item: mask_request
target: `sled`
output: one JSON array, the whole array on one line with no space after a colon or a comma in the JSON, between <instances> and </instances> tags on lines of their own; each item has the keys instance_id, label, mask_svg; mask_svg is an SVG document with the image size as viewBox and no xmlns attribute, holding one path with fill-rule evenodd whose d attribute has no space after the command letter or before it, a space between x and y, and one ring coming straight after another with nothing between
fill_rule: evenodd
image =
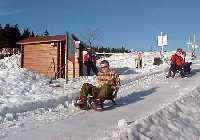
<instances>
[{"instance_id":1,"label":"sled","mask_svg":"<svg viewBox=\"0 0 200 140\"><path fill-rule=\"evenodd\" d=\"M92 109L96 111L101 112L105 110L107 110L111 108L116 104L114 100L112 98L111 102L112 100L112 105L105 107L104 108L104 103L102 103L106 100L102 101L100 99L96 99L95 102L92 97L93 96L89 96L87 97L87 101L86 105L83 106L85 107L81 107L78 103L79 103L79 98L77 99L74 105L74 106L79 108L80 109L84 110L88 110Z\"/></svg>"},{"instance_id":2,"label":"sled","mask_svg":"<svg viewBox=\"0 0 200 140\"><path fill-rule=\"evenodd\" d=\"M92 101L90 105L92 109L96 111L101 112L105 109L101 107L100 108L93 102Z\"/></svg>"},{"instance_id":3,"label":"sled","mask_svg":"<svg viewBox=\"0 0 200 140\"><path fill-rule=\"evenodd\" d=\"M183 78L185 77L187 77L191 75L191 70L193 69L191 68L192 62L187 62L185 63L185 67L184 68L182 68L182 71L183 71L183 76L181 76L181 70L180 69L178 69L175 72L173 77L173 74L172 74L172 76L166 76L166 78L169 78L169 77L175 78L176 77L176 74L179 74L180 76ZM172 73L173 73L173 72Z\"/></svg>"},{"instance_id":4,"label":"sled","mask_svg":"<svg viewBox=\"0 0 200 140\"><path fill-rule=\"evenodd\" d=\"M103 104L101 103L97 103L91 102L90 105L91 109L95 110L96 111L100 112L111 109L112 108L116 105L116 103L112 103L112 105L106 106L105 106L103 102Z\"/></svg>"}]
</instances>

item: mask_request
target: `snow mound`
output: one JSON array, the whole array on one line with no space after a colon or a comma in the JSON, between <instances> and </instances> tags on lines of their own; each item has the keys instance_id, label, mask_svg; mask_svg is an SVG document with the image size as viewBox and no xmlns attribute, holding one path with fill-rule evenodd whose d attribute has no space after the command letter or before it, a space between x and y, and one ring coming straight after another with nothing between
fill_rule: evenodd
<instances>
[{"instance_id":1,"label":"snow mound","mask_svg":"<svg viewBox=\"0 0 200 140\"><path fill-rule=\"evenodd\" d=\"M13 55L10 57L5 57L5 58L0 60L0 69L7 69L16 68L16 69L20 68L20 55L16 54L17 55Z\"/></svg>"},{"instance_id":2,"label":"snow mound","mask_svg":"<svg viewBox=\"0 0 200 140\"><path fill-rule=\"evenodd\" d=\"M200 125L199 121L200 115L200 87L197 87L197 88L188 94L186 94L167 106L152 114L142 119L136 121L127 126L123 124L127 122L123 119L118 122L118 130L113 131L113 136L109 138L106 138L106 140L120 139L149 140L158 140L156 139L168 140L175 139L173 138L184 140L190 140L188 139L194 140L199 139L200 135Z\"/></svg>"},{"instance_id":3,"label":"snow mound","mask_svg":"<svg viewBox=\"0 0 200 140\"><path fill-rule=\"evenodd\" d=\"M118 127L120 128L128 126L128 124L126 120L124 119L120 119L118 122Z\"/></svg>"}]
</instances>

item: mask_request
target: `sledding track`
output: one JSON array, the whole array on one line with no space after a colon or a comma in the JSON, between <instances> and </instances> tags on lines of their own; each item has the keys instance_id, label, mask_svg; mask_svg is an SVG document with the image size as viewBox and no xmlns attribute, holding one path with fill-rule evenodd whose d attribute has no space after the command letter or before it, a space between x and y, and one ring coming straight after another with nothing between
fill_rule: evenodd
<instances>
[{"instance_id":1,"label":"sledding track","mask_svg":"<svg viewBox=\"0 0 200 140\"><path fill-rule=\"evenodd\" d=\"M156 74L151 75L147 77L142 77L135 81L130 81L123 84L119 92L119 95L117 100L117 104L114 108L110 108L110 109L103 112L87 111L72 117L49 124L38 128L25 131L19 130L15 131L15 135L14 133L4 138L6 140L40 139L45 140L49 139L50 140L64 140L69 139L73 140L86 139L100 139L108 135L112 135L110 132L115 129L118 121L123 118L131 122L146 116L158 110L165 104L167 104L172 101L179 97L183 92L187 92L196 86L198 86L198 82L197 82L200 77L200 65L194 65L193 73L191 77L186 78L182 79L178 77L174 79L170 78L166 80L164 73Z\"/></svg>"}]
</instances>

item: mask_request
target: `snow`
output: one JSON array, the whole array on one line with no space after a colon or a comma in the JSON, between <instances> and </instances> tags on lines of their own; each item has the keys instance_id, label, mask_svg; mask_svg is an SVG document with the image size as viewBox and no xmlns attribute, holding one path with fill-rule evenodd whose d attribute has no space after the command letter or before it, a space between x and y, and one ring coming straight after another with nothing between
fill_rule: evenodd
<instances>
[{"instance_id":1,"label":"snow","mask_svg":"<svg viewBox=\"0 0 200 140\"><path fill-rule=\"evenodd\" d=\"M118 122L118 127L121 128L128 126L128 124L126 120L124 119L120 119Z\"/></svg>"},{"instance_id":2,"label":"snow","mask_svg":"<svg viewBox=\"0 0 200 140\"><path fill-rule=\"evenodd\" d=\"M176 138L177 139L186 140L190 139L195 140L200 138L200 122L199 124L200 111L199 106L200 108L200 86L188 94L187 95L180 98L169 105L142 119L136 121L128 126L124 126L122 125L117 131L113 132L113 136L109 138L104 138L107 139L126 139L143 140L158 139L167 140Z\"/></svg>"},{"instance_id":3,"label":"snow","mask_svg":"<svg viewBox=\"0 0 200 140\"><path fill-rule=\"evenodd\" d=\"M114 108L101 113L92 111L86 111L80 110L73 105L76 99L79 95L79 90L84 82L95 84L96 77L94 76L76 78L69 81L66 85L65 80L61 79L52 81L44 75L38 74L25 69L20 68L20 56L16 55L0 60L0 139L33 139L30 137L41 139L50 139L54 138L65 139L79 139L84 136L87 139L172 139L176 137L183 139L188 139L188 136L197 138L199 130L198 115L199 99L198 94L200 90L198 83L200 75L198 74L199 70L199 58L194 63L195 73L190 77L179 80L177 76L175 79L165 79L165 73L168 67L166 63L160 66L152 65L154 56L159 56L159 52L145 52L143 60L144 64L142 69L135 69L133 54L128 53L122 54L114 54L110 57L106 58L110 63L111 68L115 68L119 71L122 84L117 99L118 105ZM165 54L166 59L170 56L172 52ZM57 134L51 133L57 128ZM97 132L91 134L95 128ZM36 138L35 134L39 135ZM195 119L191 120L193 116ZM98 62L102 60L101 58Z\"/></svg>"}]
</instances>

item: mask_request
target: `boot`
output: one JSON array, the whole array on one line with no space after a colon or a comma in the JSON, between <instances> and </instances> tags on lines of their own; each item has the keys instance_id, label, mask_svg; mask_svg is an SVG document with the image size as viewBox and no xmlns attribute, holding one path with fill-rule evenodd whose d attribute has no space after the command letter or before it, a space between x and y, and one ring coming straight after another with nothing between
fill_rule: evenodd
<instances>
[{"instance_id":1,"label":"boot","mask_svg":"<svg viewBox=\"0 0 200 140\"><path fill-rule=\"evenodd\" d=\"M171 71L169 71L166 77L167 78L171 77Z\"/></svg>"},{"instance_id":2,"label":"boot","mask_svg":"<svg viewBox=\"0 0 200 140\"><path fill-rule=\"evenodd\" d=\"M116 105L116 101L114 99L110 100L112 101L113 105Z\"/></svg>"},{"instance_id":3,"label":"boot","mask_svg":"<svg viewBox=\"0 0 200 140\"><path fill-rule=\"evenodd\" d=\"M173 79L175 76L175 72L173 72L172 77Z\"/></svg>"},{"instance_id":4,"label":"boot","mask_svg":"<svg viewBox=\"0 0 200 140\"><path fill-rule=\"evenodd\" d=\"M75 106L77 106L81 109L83 110L87 110L88 109L87 102L87 98L86 97L82 97L81 99L80 97L78 101L77 101Z\"/></svg>"},{"instance_id":5,"label":"boot","mask_svg":"<svg viewBox=\"0 0 200 140\"><path fill-rule=\"evenodd\" d=\"M184 72L183 71L183 70L180 72L181 78L184 78L185 76Z\"/></svg>"}]
</instances>

